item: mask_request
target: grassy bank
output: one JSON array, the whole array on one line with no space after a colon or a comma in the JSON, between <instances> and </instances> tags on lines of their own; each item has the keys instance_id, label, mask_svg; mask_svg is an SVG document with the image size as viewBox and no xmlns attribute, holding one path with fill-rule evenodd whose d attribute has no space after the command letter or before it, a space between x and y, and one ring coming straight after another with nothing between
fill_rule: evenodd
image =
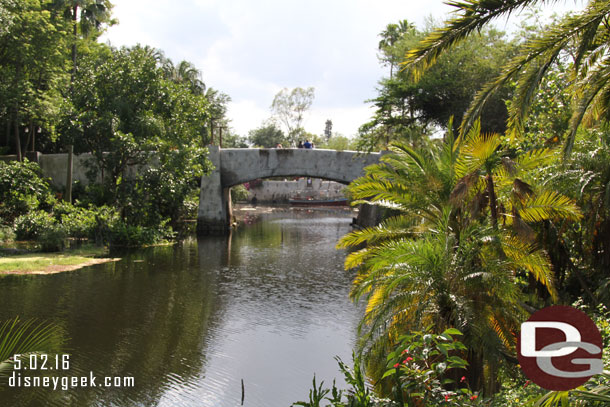
<instances>
[{"instance_id":1,"label":"grassy bank","mask_svg":"<svg viewBox=\"0 0 610 407\"><path fill-rule=\"evenodd\" d=\"M106 248L89 247L80 249L67 251L59 253L31 253L4 257L0 257L0 275L7 274L50 274L59 272L75 270L90 265L119 260L120 259L101 257L107 254Z\"/></svg>"}]
</instances>

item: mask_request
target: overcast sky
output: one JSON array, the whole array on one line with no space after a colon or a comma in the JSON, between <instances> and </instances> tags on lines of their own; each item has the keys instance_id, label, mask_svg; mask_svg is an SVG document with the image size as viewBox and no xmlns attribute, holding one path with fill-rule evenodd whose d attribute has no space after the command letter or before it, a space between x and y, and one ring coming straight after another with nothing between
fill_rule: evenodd
<instances>
[{"instance_id":1,"label":"overcast sky","mask_svg":"<svg viewBox=\"0 0 610 407\"><path fill-rule=\"evenodd\" d=\"M115 5L113 13L120 23L109 29L102 39L116 46L142 44L161 49L176 63L182 60L191 61L201 71L205 84L228 94L232 99L228 112L232 127L239 135L244 135L270 117L269 107L275 94L285 88L315 86L315 100L305 120L306 131L322 134L326 119L333 120L333 130L348 136L355 134L358 127L370 118L371 110L364 101L374 97L378 80L389 71L380 65L377 58L378 34L390 23L406 18L421 28L430 15L437 20L445 20L452 8L444 4L442 0L230 0L112 0ZM574 3L582 4L582 0L566 1L574 8ZM498 26L504 27L503 19Z\"/></svg>"}]
</instances>

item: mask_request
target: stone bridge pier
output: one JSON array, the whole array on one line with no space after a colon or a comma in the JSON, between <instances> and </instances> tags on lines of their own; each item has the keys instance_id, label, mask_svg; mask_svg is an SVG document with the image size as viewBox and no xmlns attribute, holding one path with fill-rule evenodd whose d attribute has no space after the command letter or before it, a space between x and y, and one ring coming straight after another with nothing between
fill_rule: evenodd
<instances>
[{"instance_id":1,"label":"stone bridge pier","mask_svg":"<svg viewBox=\"0 0 610 407\"><path fill-rule=\"evenodd\" d=\"M230 194L230 187L260 178L279 177L294 177L299 176L326 179L346 184L363 175L366 166L379 162L382 153L371 153L367 154L350 151L341 151L317 149L222 149L216 146L209 146L209 158L215 168L210 174L202 176L197 226L197 233L201 235L210 234L220 234L228 232L231 226L232 212Z\"/></svg>"}]
</instances>

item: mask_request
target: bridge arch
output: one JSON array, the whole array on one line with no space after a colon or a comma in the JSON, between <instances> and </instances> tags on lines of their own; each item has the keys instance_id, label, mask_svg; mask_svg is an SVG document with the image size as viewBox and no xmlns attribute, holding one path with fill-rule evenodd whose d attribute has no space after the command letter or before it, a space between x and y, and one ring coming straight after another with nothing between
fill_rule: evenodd
<instances>
[{"instance_id":1,"label":"bridge arch","mask_svg":"<svg viewBox=\"0 0 610 407\"><path fill-rule=\"evenodd\" d=\"M216 146L209 146L209 158L215 167L211 174L202 177L197 229L199 234L223 233L229 230L232 216L231 202L229 192L231 187L260 178L281 177L304 177L321 178L346 184L363 175L365 167L379 161L380 153L359 154L355 152L317 149L221 149Z\"/></svg>"}]
</instances>

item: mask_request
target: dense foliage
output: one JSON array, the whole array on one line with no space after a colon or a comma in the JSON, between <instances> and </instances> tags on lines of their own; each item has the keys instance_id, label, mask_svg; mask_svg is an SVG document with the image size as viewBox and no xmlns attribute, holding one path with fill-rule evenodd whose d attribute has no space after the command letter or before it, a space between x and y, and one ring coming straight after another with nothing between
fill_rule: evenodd
<instances>
[{"instance_id":1,"label":"dense foliage","mask_svg":"<svg viewBox=\"0 0 610 407\"><path fill-rule=\"evenodd\" d=\"M40 177L40 170L32 163L14 164L0 168L2 177L0 211L3 224L11 228L16 220L17 237L41 239L43 235L54 236L58 242L63 237L88 238L112 236L112 241L128 244L150 243L173 234L173 230L183 228L185 219L192 218L200 178L210 166L206 158L206 147L226 126L226 106L230 97L205 85L198 70L190 62L182 61L176 65L159 50L141 46L117 49L96 41L107 26L115 23L111 16L112 4L107 0L81 0L75 1L39 0L13 1L5 0L0 3L0 18L4 23L0 32L0 127L5 135L1 152L15 154L20 162L28 151L92 153L94 158L89 164L92 184L85 189L76 185L72 194L72 183L57 195L71 204L73 196L77 201L72 212L58 206L50 187ZM82 211L104 212L106 206L112 207L118 221L104 222L110 233L93 233L90 220L93 216ZM58 214L64 212L67 217L64 222ZM50 213L55 222L47 222Z\"/></svg>"},{"instance_id":2,"label":"dense foliage","mask_svg":"<svg viewBox=\"0 0 610 407\"><path fill-rule=\"evenodd\" d=\"M48 184L42 177L41 171L39 166L26 160L22 163L16 162L7 163L0 161L0 224L10 225L15 218L25 214L40 207L48 207L54 202L54 197Z\"/></svg>"},{"instance_id":3,"label":"dense foliage","mask_svg":"<svg viewBox=\"0 0 610 407\"><path fill-rule=\"evenodd\" d=\"M609 27L606 22L610 13L610 2L603 0L589 0L582 12L566 16L547 27L539 34L526 39L520 46L516 54L504 65L501 73L485 85L475 98L462 122L462 131L466 132L479 116L486 102L500 89L512 81L516 82L516 92L509 112L508 133L514 137L522 134L524 123L531 105L535 100L536 90L544 81L547 74L558 61L571 60L570 69L573 80L569 85L573 101L569 130L564 136L565 140L564 148L566 153L571 152L579 125L607 119L610 84L608 77L609 64L607 52ZM469 0L464 2L455 2L455 15L441 27L428 34L418 45L407 51L405 62L407 69L417 77L436 63L443 54L453 50L467 39L471 41L475 34L497 17L505 16L529 6L545 3L538 0L526 0L504 1Z\"/></svg>"},{"instance_id":4,"label":"dense foliage","mask_svg":"<svg viewBox=\"0 0 610 407\"><path fill-rule=\"evenodd\" d=\"M501 65L510 57L514 46L506 39L503 33L496 30L484 30L479 37L461 45L453 51L440 58L436 65L425 72L419 80L415 80L408 70L402 69L401 62L406 52L413 47L430 32L431 28L419 30L405 20L398 25L391 23L381 35L380 50L380 58L383 63L390 65L390 76L382 79L378 91L378 96L370 101L376 110L372 120L362 125L359 131L359 147L366 150L374 150L386 146L393 140L410 140L414 142L422 142L422 138L440 128L445 127L451 117L455 117L456 128L475 94L485 82L499 74ZM505 100L510 96L510 86L505 86L489 102L483 116L482 126L484 131L504 132L507 115Z\"/></svg>"},{"instance_id":5,"label":"dense foliage","mask_svg":"<svg viewBox=\"0 0 610 407\"><path fill-rule=\"evenodd\" d=\"M351 296L367 301L359 349L376 393L389 399L348 404L361 406L435 406L439 405L538 406L601 406L610 404L610 376L605 371L574 391L547 392L525 379L516 362L516 338L520 324L534 311L551 304L572 304L590 313L601 332L606 350L609 344L608 313L610 280L608 274L610 193L607 60L609 2L591 0L583 12L556 21L551 26L519 34L515 54L490 84L464 98L465 105L449 109L461 124L457 140L451 134L456 127L449 122L442 140L429 140L425 135L425 108L417 102L438 70L451 77L446 61L457 58L472 45L487 38L484 26L494 18L540 2L533 0L495 2L472 0L453 3L457 10L454 18L399 50L400 42L419 33L406 21L386 27L381 40L382 61L390 66L390 77L382 82L375 120L362 127L361 144L368 147L395 141L379 165L368 167L366 176L350 184L351 195L359 201L383 208L391 215L376 227L361 229L345 236L338 246L351 248L345 267L357 270ZM421 343L421 330L429 330L428 340L455 328L462 332L462 347L444 348L464 375L433 381L442 358L426 362L416 350ZM480 129L495 126L483 109L495 98L498 102L508 97L508 115L498 134ZM306 405L344 405L330 397ZM456 90L451 83L438 89L436 96ZM474 80L478 85L487 78L483 75ZM566 152L563 156L558 151L562 141ZM322 395L322 387L311 394ZM392 95L409 96L392 100Z\"/></svg>"}]
</instances>

